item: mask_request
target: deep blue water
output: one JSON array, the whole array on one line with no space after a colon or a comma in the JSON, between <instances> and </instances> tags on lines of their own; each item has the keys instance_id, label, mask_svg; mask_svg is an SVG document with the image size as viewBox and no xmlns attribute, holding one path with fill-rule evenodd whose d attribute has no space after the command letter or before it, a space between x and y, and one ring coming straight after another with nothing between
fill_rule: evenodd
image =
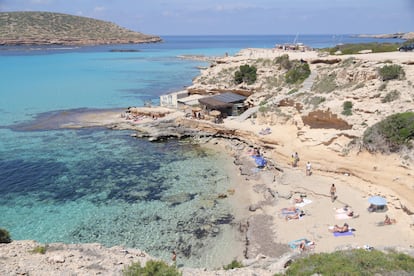
<instances>
[{"instance_id":1,"label":"deep blue water","mask_svg":"<svg viewBox=\"0 0 414 276\"><path fill-rule=\"evenodd\" d=\"M178 55L198 55L221 56L226 53L234 54L242 48L253 47L272 47L276 44L298 41L313 47L326 47L341 43L375 41L371 39L359 39L344 35L300 35L281 36L165 36L163 44L113 45L86 47L0 47L0 215L0 226L10 231L13 239L34 239L40 242L99 242L108 246L121 245L143 249L156 256L168 259L172 250L177 250L181 263L197 266L209 266L229 263L235 257L230 253L232 230L231 226L233 210L227 201L216 201L217 194L232 186L224 164L229 160L215 152L201 148L186 141L170 141L163 143L152 143L131 137L129 131L114 131L103 129L22 131L13 130L14 124L30 121L39 114L61 110L84 108L122 108L142 105L147 100L158 103L159 95L178 90L188 85L199 72L197 67L205 63L179 59ZM115 50L138 50L135 52L112 52Z\"/></svg>"}]
</instances>

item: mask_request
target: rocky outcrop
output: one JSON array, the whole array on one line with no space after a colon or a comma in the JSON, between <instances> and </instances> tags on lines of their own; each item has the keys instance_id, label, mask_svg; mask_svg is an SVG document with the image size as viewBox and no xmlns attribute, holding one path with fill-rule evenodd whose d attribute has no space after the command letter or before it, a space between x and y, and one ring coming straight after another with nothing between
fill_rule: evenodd
<instances>
[{"instance_id":1,"label":"rocky outcrop","mask_svg":"<svg viewBox=\"0 0 414 276\"><path fill-rule=\"evenodd\" d=\"M305 124L310 126L312 128L321 128L319 129L331 128L341 130L351 129L353 125L350 125L345 121L339 118L336 114L332 114L329 110L327 111L315 110L317 111L310 112L307 116L303 116L302 119Z\"/></svg>"},{"instance_id":2,"label":"rocky outcrop","mask_svg":"<svg viewBox=\"0 0 414 276\"><path fill-rule=\"evenodd\" d=\"M107 248L99 244L73 244L53 243L46 245L38 243L34 241L14 241L9 244L0 244L0 275L86 275L122 275L122 270L133 262L138 262L143 263L154 258L142 251L136 249L124 248L119 246L110 248ZM45 254L37 253L35 249L41 247L45 248Z\"/></svg>"}]
</instances>

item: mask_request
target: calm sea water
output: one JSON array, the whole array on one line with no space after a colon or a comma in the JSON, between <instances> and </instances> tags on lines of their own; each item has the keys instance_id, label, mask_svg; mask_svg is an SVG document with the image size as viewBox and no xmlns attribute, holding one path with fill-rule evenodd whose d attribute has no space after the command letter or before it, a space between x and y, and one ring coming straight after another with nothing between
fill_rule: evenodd
<instances>
[{"instance_id":1,"label":"calm sea water","mask_svg":"<svg viewBox=\"0 0 414 276\"><path fill-rule=\"evenodd\" d=\"M131 137L129 131L112 131L104 129L25 131L13 131L15 124L25 122L45 112L82 108L122 108L134 105L139 106L150 99L156 105L159 95L179 90L188 85L199 72L196 68L204 63L178 59L178 55L198 55L221 56L226 53L233 54L245 47L272 47L276 44L298 41L313 47L326 47L341 43L374 41L370 39L356 39L345 35L293 36L184 36L164 37L164 42L159 44L98 46L92 47L0 47L0 190L0 227L8 229L14 239L33 239L43 243L58 242L72 243L85 242L98 242L108 246L121 245L143 249L153 255L168 260L173 249L178 252L179 262L191 266L219 266L230 262L236 255L231 249L237 236L231 225L234 211L227 201L216 201L217 194L223 192L232 185L225 167L226 158L213 151L204 149L187 141L170 141L163 143L152 143ZM110 50L138 50L132 52Z\"/></svg>"}]
</instances>

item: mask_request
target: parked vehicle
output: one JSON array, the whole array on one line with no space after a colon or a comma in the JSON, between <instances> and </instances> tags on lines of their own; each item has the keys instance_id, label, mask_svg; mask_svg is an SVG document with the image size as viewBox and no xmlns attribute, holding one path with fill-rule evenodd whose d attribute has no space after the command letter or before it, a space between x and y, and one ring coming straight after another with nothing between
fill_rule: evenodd
<instances>
[{"instance_id":1,"label":"parked vehicle","mask_svg":"<svg viewBox=\"0 0 414 276\"><path fill-rule=\"evenodd\" d=\"M405 45L401 47L398 49L400 52L413 51L414 49L414 44L407 44L409 45Z\"/></svg>"}]
</instances>

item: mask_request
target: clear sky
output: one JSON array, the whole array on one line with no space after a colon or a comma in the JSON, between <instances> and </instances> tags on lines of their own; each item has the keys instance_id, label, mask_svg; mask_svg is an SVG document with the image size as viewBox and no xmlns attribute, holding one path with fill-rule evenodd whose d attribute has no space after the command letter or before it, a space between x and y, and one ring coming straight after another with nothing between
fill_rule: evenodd
<instances>
[{"instance_id":1,"label":"clear sky","mask_svg":"<svg viewBox=\"0 0 414 276\"><path fill-rule=\"evenodd\" d=\"M231 34L364 34L376 34L414 31L414 0L0 0L0 11L50 11L85 16L108 21L133 30L149 34L162 35L207 35L216 34L220 35Z\"/></svg>"}]
</instances>

